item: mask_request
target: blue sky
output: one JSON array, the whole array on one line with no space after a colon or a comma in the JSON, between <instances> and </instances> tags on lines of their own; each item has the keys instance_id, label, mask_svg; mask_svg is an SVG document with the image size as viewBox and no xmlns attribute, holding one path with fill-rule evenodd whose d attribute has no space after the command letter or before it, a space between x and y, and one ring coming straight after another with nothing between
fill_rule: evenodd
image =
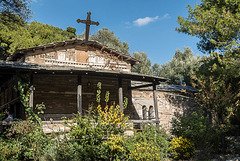
<instances>
[{"instance_id":1,"label":"blue sky","mask_svg":"<svg viewBox=\"0 0 240 161\"><path fill-rule=\"evenodd\" d=\"M147 53L153 64L155 63L162 64L171 60L177 49L181 49L183 51L184 47L190 47L193 51L195 55L202 55L202 53L197 49L196 44L199 40L196 38L191 36L176 32L174 27L178 26L176 20L179 15L185 17L188 15L186 7L189 3L192 7L196 4L200 4L200 0L32 0L31 8L34 14L31 21L37 20L36 21L62 28L64 30L69 26L73 27L77 29L77 34L81 34L85 29L85 25L76 23L76 19L86 19L88 10L92 12L91 19L94 21L99 21L100 25L98 26L91 26L90 34L95 33L100 29L105 27L114 32L117 37L120 37L120 40L128 43L130 48L130 53L137 51L142 51Z\"/></svg>"}]
</instances>

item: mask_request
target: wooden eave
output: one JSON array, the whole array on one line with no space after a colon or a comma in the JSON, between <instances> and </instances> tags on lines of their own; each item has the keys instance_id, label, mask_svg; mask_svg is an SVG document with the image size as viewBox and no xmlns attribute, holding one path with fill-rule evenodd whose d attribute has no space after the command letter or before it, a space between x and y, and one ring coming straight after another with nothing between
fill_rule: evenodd
<instances>
[{"instance_id":1,"label":"wooden eave","mask_svg":"<svg viewBox=\"0 0 240 161\"><path fill-rule=\"evenodd\" d=\"M5 74L10 73L13 75L17 72L15 71L24 72L30 72L42 74L71 75L84 75L97 76L106 77L119 78L137 81L150 82L156 84L160 84L160 82L164 82L168 80L166 78L158 77L151 76L142 74L125 72L124 71L112 70L106 70L91 68L81 68L77 67L61 66L50 66L22 63L6 61L0 61L0 71L4 73L1 74L7 73Z\"/></svg>"},{"instance_id":2,"label":"wooden eave","mask_svg":"<svg viewBox=\"0 0 240 161\"><path fill-rule=\"evenodd\" d=\"M105 51L116 56L124 58L123 59L123 60L128 62L132 65L139 63L139 60L125 54L119 52L111 48L104 46L98 42L96 41L87 41L76 39L72 39L74 40L69 40L65 41L52 43L38 46L36 47L22 49L18 50L7 58L7 61L16 61L20 58L29 53L33 53L38 50L41 50L54 49L58 47L62 47L71 45L75 45L75 46L79 45L84 46L84 45L96 48L102 51Z\"/></svg>"}]
</instances>

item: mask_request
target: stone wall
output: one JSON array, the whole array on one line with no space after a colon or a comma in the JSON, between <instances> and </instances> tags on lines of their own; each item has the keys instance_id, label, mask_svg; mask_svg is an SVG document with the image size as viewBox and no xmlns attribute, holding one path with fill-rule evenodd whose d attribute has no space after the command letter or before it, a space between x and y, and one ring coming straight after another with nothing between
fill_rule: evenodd
<instances>
[{"instance_id":1,"label":"stone wall","mask_svg":"<svg viewBox=\"0 0 240 161\"><path fill-rule=\"evenodd\" d=\"M35 51L32 53L28 53L25 57L25 62L28 63L43 65L49 65L54 66L52 65L65 66L69 66L85 68L95 68L99 69L116 70L130 72L131 66L131 64L124 61L119 57L107 52L96 49L94 47L86 46L77 46L71 45L73 46L62 47L54 48L56 49L46 50Z\"/></svg>"},{"instance_id":2,"label":"stone wall","mask_svg":"<svg viewBox=\"0 0 240 161\"><path fill-rule=\"evenodd\" d=\"M158 112L160 124L161 125L162 125L168 132L171 127L171 123L172 119L176 113L181 113L179 114L187 115L190 111L195 109L197 106L192 97L186 96L178 93L159 91L158 89L157 94L158 108ZM133 90L132 93L133 106L134 106L139 117L139 119L146 120L150 120L155 118L154 113L153 91L149 90Z\"/></svg>"}]
</instances>

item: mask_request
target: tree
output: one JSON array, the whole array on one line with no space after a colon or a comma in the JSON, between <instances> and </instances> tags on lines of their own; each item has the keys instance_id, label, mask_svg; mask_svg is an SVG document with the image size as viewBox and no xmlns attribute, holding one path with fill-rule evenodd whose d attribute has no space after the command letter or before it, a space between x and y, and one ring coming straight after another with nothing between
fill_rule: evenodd
<instances>
[{"instance_id":1,"label":"tree","mask_svg":"<svg viewBox=\"0 0 240 161\"><path fill-rule=\"evenodd\" d=\"M200 60L201 60L200 56L194 56L191 49L189 48L184 48L184 52L182 52L179 48L175 53L175 54L171 60L171 61L166 63L162 65L158 68L154 69L154 73L158 74L155 76L161 76L170 79L170 82L168 83L177 84L181 84L180 79L183 78L187 85L191 85L191 81L190 72L195 71L200 67ZM158 71L155 70L157 69Z\"/></svg>"},{"instance_id":2,"label":"tree","mask_svg":"<svg viewBox=\"0 0 240 161\"><path fill-rule=\"evenodd\" d=\"M155 63L154 64L151 68L152 68L153 76L161 76L160 69L161 71L161 66L159 64Z\"/></svg>"},{"instance_id":3,"label":"tree","mask_svg":"<svg viewBox=\"0 0 240 161\"><path fill-rule=\"evenodd\" d=\"M90 36L90 40L94 40L100 42L101 44L112 48L127 55L131 55L129 53L129 48L128 43L124 42L121 42L120 38L119 38L115 36L113 31L109 31L108 28L104 28L99 30L98 30L97 34L94 34Z\"/></svg>"},{"instance_id":4,"label":"tree","mask_svg":"<svg viewBox=\"0 0 240 161\"><path fill-rule=\"evenodd\" d=\"M31 36L33 39L35 44L33 45L35 46L43 44L46 44L59 41L68 40L71 36L71 38L74 37L75 32L74 31L75 28L68 27L68 29L64 31L60 28L52 26L53 25L44 24L39 22L33 21L27 27L28 31L30 32Z\"/></svg>"},{"instance_id":5,"label":"tree","mask_svg":"<svg viewBox=\"0 0 240 161\"><path fill-rule=\"evenodd\" d=\"M239 108L240 94L240 74L239 70L240 66L239 64L240 60L239 40L240 36L240 0L202 0L201 5L195 5L194 9L188 6L188 10L189 14L187 18L178 17L178 23L180 24L180 28L176 28L178 32L182 32L200 38L200 42L198 43L198 47L201 51L210 53L209 57L203 59L202 63L203 63L199 70L193 74L192 78L194 81L194 86L198 89L198 93L196 93L196 98L198 101L200 106L207 111L209 116L214 120L213 124L215 129L221 133L221 145L222 151L226 149L224 140L226 139L225 135L230 131L234 124L239 124L240 120L240 112Z\"/></svg>"},{"instance_id":6,"label":"tree","mask_svg":"<svg viewBox=\"0 0 240 161\"><path fill-rule=\"evenodd\" d=\"M228 58L217 53L212 53L210 57L204 57L203 64L200 68L198 72L194 73L193 77L194 81L194 86L198 88L200 92L196 93L196 97L199 101L200 105L208 110L212 114L214 119L216 123L221 124L229 125L232 117L236 117L240 111L239 110L240 89L239 82L240 84L240 71L239 73L240 64L239 66L240 59L233 60L232 58ZM240 118L239 119L240 122Z\"/></svg>"},{"instance_id":7,"label":"tree","mask_svg":"<svg viewBox=\"0 0 240 161\"><path fill-rule=\"evenodd\" d=\"M72 27L68 27L66 28L68 29L63 31L64 36L69 37L71 39L76 37L76 29Z\"/></svg>"},{"instance_id":8,"label":"tree","mask_svg":"<svg viewBox=\"0 0 240 161\"><path fill-rule=\"evenodd\" d=\"M8 25L4 25L3 23L0 23L0 46L4 47L4 49L3 54L12 53L17 49L23 48L30 47L33 45L33 42L30 34L26 28L14 23L8 23L11 24L11 27L8 27Z\"/></svg>"},{"instance_id":9,"label":"tree","mask_svg":"<svg viewBox=\"0 0 240 161\"><path fill-rule=\"evenodd\" d=\"M0 46L4 47L4 51L3 54L10 54L14 53L17 49L27 48L49 43L66 40L73 37L75 33L75 32L74 28L68 27L68 29L64 31L60 28L52 26L47 24L43 24L35 21L31 22L29 25L23 26L13 22L14 21L3 21L1 22L0 23Z\"/></svg>"},{"instance_id":10,"label":"tree","mask_svg":"<svg viewBox=\"0 0 240 161\"><path fill-rule=\"evenodd\" d=\"M201 41L197 44L200 51L207 53L206 52L210 53L214 51L219 51L217 50L223 51L239 47L240 29L240 0L202 0L202 3L198 5L195 5L195 9L188 5L187 7L189 14L186 18L179 16L177 21L181 27L176 27L176 30L179 32L198 37Z\"/></svg>"},{"instance_id":11,"label":"tree","mask_svg":"<svg viewBox=\"0 0 240 161\"><path fill-rule=\"evenodd\" d=\"M132 72L134 72L142 74L152 75L151 62L151 60L147 57L147 53L143 52L139 51L141 52L135 52L133 53L133 57L140 61L140 63L133 66L132 68Z\"/></svg>"},{"instance_id":12,"label":"tree","mask_svg":"<svg viewBox=\"0 0 240 161\"><path fill-rule=\"evenodd\" d=\"M13 20L18 21L19 19L20 18L14 19L17 17L19 17L24 20L28 20L30 17L32 12L31 11L29 7L29 0L1 0L0 5L1 6L0 9L1 16L6 16ZM18 16L15 16L16 15Z\"/></svg>"},{"instance_id":13,"label":"tree","mask_svg":"<svg viewBox=\"0 0 240 161\"><path fill-rule=\"evenodd\" d=\"M211 53L211 56L203 59L203 64L198 71L192 77L194 81L194 87L198 88L198 93L196 93L196 98L199 104L207 113L209 117L213 122L213 127L219 134L221 138L220 143L221 150L223 153L226 148L226 136L231 135L229 132L235 133L234 130L240 129L234 125L239 125L240 121L240 112L239 108L240 94L240 74L239 70L240 66L240 58L230 58L217 53Z\"/></svg>"}]
</instances>

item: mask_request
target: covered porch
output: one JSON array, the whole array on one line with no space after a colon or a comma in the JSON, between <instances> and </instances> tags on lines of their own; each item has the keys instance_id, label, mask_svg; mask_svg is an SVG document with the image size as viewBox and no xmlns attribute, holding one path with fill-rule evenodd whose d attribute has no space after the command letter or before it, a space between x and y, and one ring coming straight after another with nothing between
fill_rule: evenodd
<instances>
[{"instance_id":1,"label":"covered porch","mask_svg":"<svg viewBox=\"0 0 240 161\"><path fill-rule=\"evenodd\" d=\"M17 83L17 75L28 75L30 82L30 89L29 104L32 109L38 104L44 103L47 108L41 117L46 121L50 120L57 121L61 119L61 117L71 117L73 113L79 112L84 115L88 111L90 106L95 107L97 106L96 98L97 84L100 81L102 85L101 92L101 105L105 106L106 104L104 100L106 91L110 91L109 105L118 104L123 110L123 104L124 98L128 98L128 106L122 111L126 114L129 115L131 120L139 120L139 116L134 108L132 101L131 90L133 89L147 87L152 87L153 91L153 95L155 119L153 120L157 123L159 123L158 106L156 94L156 86L162 82L166 81L166 79L162 78L139 74L120 71L116 71L102 70L90 68L82 68L58 66L50 66L32 65L23 63L7 62L0 62L0 69L1 78L0 87L1 91L0 111L7 107L10 107L15 116L20 118L25 119L24 110L20 102L18 93L14 89ZM146 82L145 84L132 87L131 85L131 81L137 81Z\"/></svg>"}]
</instances>

